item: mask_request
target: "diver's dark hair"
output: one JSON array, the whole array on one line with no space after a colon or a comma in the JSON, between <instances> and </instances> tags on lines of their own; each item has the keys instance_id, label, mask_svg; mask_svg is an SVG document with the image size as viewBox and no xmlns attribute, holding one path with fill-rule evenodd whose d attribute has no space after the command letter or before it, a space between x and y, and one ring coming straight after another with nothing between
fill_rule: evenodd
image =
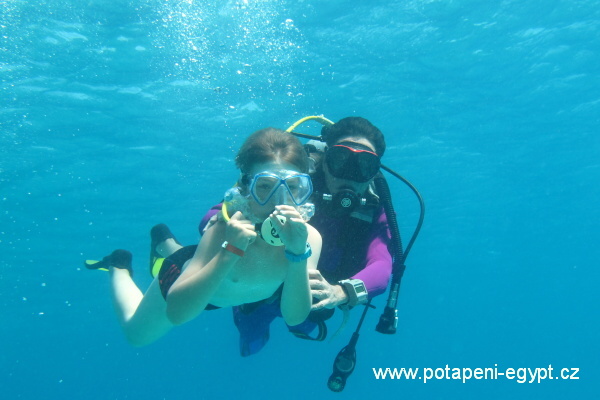
<instances>
[{"instance_id":1,"label":"diver's dark hair","mask_svg":"<svg viewBox=\"0 0 600 400\"><path fill-rule=\"evenodd\" d=\"M241 147L235 159L236 165L243 174L248 174L254 164L273 162L281 162L290 164L296 166L300 172L308 173L308 157L300 141L294 136L284 131L274 128L266 128L255 132L248 137Z\"/></svg>"},{"instance_id":2,"label":"diver's dark hair","mask_svg":"<svg viewBox=\"0 0 600 400\"><path fill-rule=\"evenodd\" d=\"M383 156L386 148L386 145L384 137L381 131L365 118L359 117L346 117L332 125L323 127L321 134L327 145L330 147L336 144L342 139L349 137L366 138L374 145L375 151L379 157Z\"/></svg>"}]
</instances>

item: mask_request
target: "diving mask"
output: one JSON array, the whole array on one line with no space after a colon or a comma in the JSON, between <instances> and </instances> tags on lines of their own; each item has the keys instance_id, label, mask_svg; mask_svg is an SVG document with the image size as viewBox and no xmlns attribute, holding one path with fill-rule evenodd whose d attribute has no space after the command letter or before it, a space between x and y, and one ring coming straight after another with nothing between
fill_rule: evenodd
<instances>
[{"instance_id":1,"label":"diving mask","mask_svg":"<svg viewBox=\"0 0 600 400\"><path fill-rule=\"evenodd\" d=\"M313 190L312 182L309 175L292 171L283 171L276 173L265 171L257 174L253 177L250 183L250 192L256 202L261 206L266 204L270 201L277 205L287 204L299 206L305 203L311 195Z\"/></svg>"},{"instance_id":2,"label":"diving mask","mask_svg":"<svg viewBox=\"0 0 600 400\"><path fill-rule=\"evenodd\" d=\"M381 165L379 156L366 146L356 143L344 141L333 146L328 149L325 156L326 161L329 171L333 176L341 179L345 179L357 182L366 182L373 178L377 173Z\"/></svg>"}]
</instances>

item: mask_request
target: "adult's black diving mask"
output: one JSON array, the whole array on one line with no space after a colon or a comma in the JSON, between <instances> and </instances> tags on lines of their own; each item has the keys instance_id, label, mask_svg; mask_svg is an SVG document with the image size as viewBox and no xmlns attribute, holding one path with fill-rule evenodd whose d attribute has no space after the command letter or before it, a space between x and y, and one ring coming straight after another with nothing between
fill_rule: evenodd
<instances>
[{"instance_id":1,"label":"adult's black diving mask","mask_svg":"<svg viewBox=\"0 0 600 400\"><path fill-rule=\"evenodd\" d=\"M335 178L345 179L357 182L366 182L373 178L377 173L381 165L379 156L366 146L361 144L347 141L343 141L329 148L326 152L325 159L329 171Z\"/></svg>"}]
</instances>

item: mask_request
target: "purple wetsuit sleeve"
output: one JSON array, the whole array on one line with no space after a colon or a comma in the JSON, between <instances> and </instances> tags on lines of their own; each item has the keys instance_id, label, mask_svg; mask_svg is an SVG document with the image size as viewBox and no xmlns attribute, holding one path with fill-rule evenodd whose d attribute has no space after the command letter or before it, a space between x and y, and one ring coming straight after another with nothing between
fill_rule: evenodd
<instances>
[{"instance_id":1,"label":"purple wetsuit sleeve","mask_svg":"<svg viewBox=\"0 0 600 400\"><path fill-rule=\"evenodd\" d=\"M367 262L365 268L352 277L352 279L359 279L363 281L368 292L370 298L384 293L388 285L392 270L392 257L388 249L391 237L385 213L382 208L375 225L374 226L366 258Z\"/></svg>"},{"instance_id":2,"label":"purple wetsuit sleeve","mask_svg":"<svg viewBox=\"0 0 600 400\"><path fill-rule=\"evenodd\" d=\"M209 220L220 211L222 207L222 203L219 203L211 208L202 219L198 227L200 235L203 235L203 231Z\"/></svg>"}]
</instances>

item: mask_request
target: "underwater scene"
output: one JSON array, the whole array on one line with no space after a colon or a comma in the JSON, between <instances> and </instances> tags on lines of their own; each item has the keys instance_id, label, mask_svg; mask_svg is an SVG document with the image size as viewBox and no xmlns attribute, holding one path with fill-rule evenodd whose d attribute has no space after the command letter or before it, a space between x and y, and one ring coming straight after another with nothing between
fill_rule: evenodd
<instances>
[{"instance_id":1,"label":"underwater scene","mask_svg":"<svg viewBox=\"0 0 600 400\"><path fill-rule=\"evenodd\" d=\"M600 7L596 1L354 0L139 0L0 0L0 304L5 315L0 326L0 390L4 399L262 399L266 398L515 399L597 399L600 391L600 245ZM205 312L146 346L131 346L121 328L113 304L110 272L85 268L85 260L99 260L119 248L132 252L133 281L143 292L154 282L149 270L150 228L163 222L183 245L199 244L198 222L239 179L235 156L249 134L269 126L284 130L306 116L322 116L335 123L347 117L364 117L383 132L387 147L380 162L416 187L425 204L423 224L404 262L405 268L397 298L398 322L395 334L382 334L375 329L388 302L388 291L374 298L362 323L350 371L335 359L352 338L365 307L360 305L327 319L328 337L319 342L292 336L281 317L272 321L265 347L249 357L240 355L240 336L229 308ZM393 174L384 171L405 250L419 223L421 208L413 190ZM312 119L294 130L319 137L323 125ZM336 394L327 383L334 372L345 374L344 390Z\"/></svg>"}]
</instances>

